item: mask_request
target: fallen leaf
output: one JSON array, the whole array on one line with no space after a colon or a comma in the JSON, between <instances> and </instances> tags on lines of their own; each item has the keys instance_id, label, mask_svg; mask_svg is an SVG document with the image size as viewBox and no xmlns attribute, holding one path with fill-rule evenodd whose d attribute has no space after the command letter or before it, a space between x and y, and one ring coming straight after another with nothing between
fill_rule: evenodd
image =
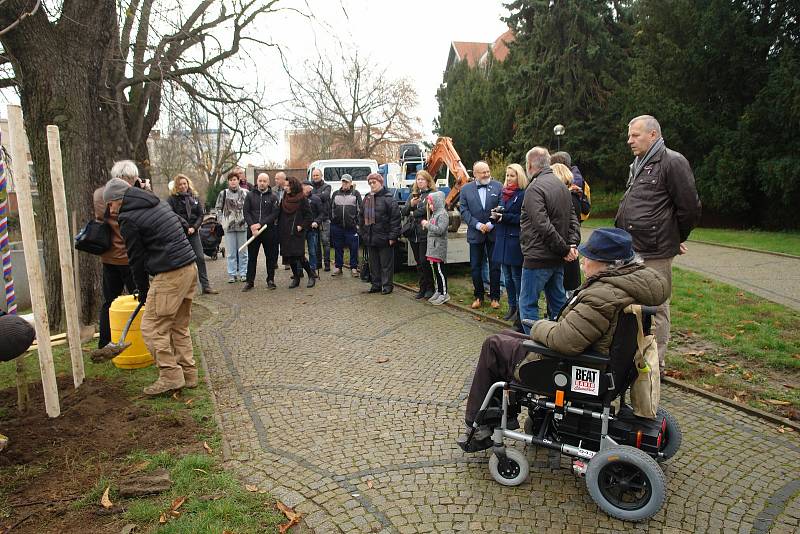
<instances>
[{"instance_id":1,"label":"fallen leaf","mask_svg":"<svg viewBox=\"0 0 800 534\"><path fill-rule=\"evenodd\" d=\"M180 400L179 392L177 390L174 394L173 392L172 398L176 400Z\"/></svg>"},{"instance_id":2,"label":"fallen leaf","mask_svg":"<svg viewBox=\"0 0 800 534\"><path fill-rule=\"evenodd\" d=\"M113 507L113 503L111 501L109 497L110 486L108 486L105 490L101 498L100 503L104 508L109 509Z\"/></svg>"},{"instance_id":3,"label":"fallen leaf","mask_svg":"<svg viewBox=\"0 0 800 534\"><path fill-rule=\"evenodd\" d=\"M708 384L704 383L701 383L701 385L704 389L709 390L713 389L712 388L712 386Z\"/></svg>"},{"instance_id":4,"label":"fallen leaf","mask_svg":"<svg viewBox=\"0 0 800 534\"><path fill-rule=\"evenodd\" d=\"M286 516L289 521L285 523L278 526L280 534L284 534L293 526L299 523L301 515L292 509L279 501L276 503L276 507Z\"/></svg>"},{"instance_id":5,"label":"fallen leaf","mask_svg":"<svg viewBox=\"0 0 800 534\"><path fill-rule=\"evenodd\" d=\"M181 512L173 510L170 510L169 513L172 517L176 518L180 517L181 513Z\"/></svg>"},{"instance_id":6,"label":"fallen leaf","mask_svg":"<svg viewBox=\"0 0 800 534\"><path fill-rule=\"evenodd\" d=\"M380 357L376 359L377 364L378 363L385 363L389 361L389 358L387 357Z\"/></svg>"},{"instance_id":7,"label":"fallen leaf","mask_svg":"<svg viewBox=\"0 0 800 534\"><path fill-rule=\"evenodd\" d=\"M170 507L170 512L174 512L178 510L186 500L186 496L182 496L175 499L173 501Z\"/></svg>"},{"instance_id":8,"label":"fallen leaf","mask_svg":"<svg viewBox=\"0 0 800 534\"><path fill-rule=\"evenodd\" d=\"M194 471L205 474L206 474L207 476L208 472L202 469L198 468L193 468L193 472Z\"/></svg>"},{"instance_id":9,"label":"fallen leaf","mask_svg":"<svg viewBox=\"0 0 800 534\"><path fill-rule=\"evenodd\" d=\"M732 340L736 338L736 335L732 334L721 333L722 337L726 338L724 339Z\"/></svg>"},{"instance_id":10,"label":"fallen leaf","mask_svg":"<svg viewBox=\"0 0 800 534\"><path fill-rule=\"evenodd\" d=\"M721 372L717 372L716 374L715 372L713 376L716 377L722 376L724 374Z\"/></svg>"},{"instance_id":11,"label":"fallen leaf","mask_svg":"<svg viewBox=\"0 0 800 534\"><path fill-rule=\"evenodd\" d=\"M161 524L165 524L167 522L167 518L166 514L162 512L160 515L159 519L159 523Z\"/></svg>"},{"instance_id":12,"label":"fallen leaf","mask_svg":"<svg viewBox=\"0 0 800 534\"><path fill-rule=\"evenodd\" d=\"M785 433L786 430L784 426L781 426L777 428L777 431L780 433Z\"/></svg>"},{"instance_id":13,"label":"fallen leaf","mask_svg":"<svg viewBox=\"0 0 800 534\"><path fill-rule=\"evenodd\" d=\"M132 524L128 524L124 526L120 532L120 534L131 534L136 530L137 526L138 525Z\"/></svg>"},{"instance_id":14,"label":"fallen leaf","mask_svg":"<svg viewBox=\"0 0 800 534\"><path fill-rule=\"evenodd\" d=\"M137 464L136 464L130 468L127 472L129 474L139 472L145 469L149 466L150 462L148 461L143 461Z\"/></svg>"},{"instance_id":15,"label":"fallen leaf","mask_svg":"<svg viewBox=\"0 0 800 534\"><path fill-rule=\"evenodd\" d=\"M742 374L742 378L749 381L750 380L752 380L753 376L754 375L750 372L746 372Z\"/></svg>"},{"instance_id":16,"label":"fallen leaf","mask_svg":"<svg viewBox=\"0 0 800 534\"><path fill-rule=\"evenodd\" d=\"M203 443L203 447L208 454L212 454L213 453L213 449L209 446L207 442L204 441Z\"/></svg>"},{"instance_id":17,"label":"fallen leaf","mask_svg":"<svg viewBox=\"0 0 800 534\"><path fill-rule=\"evenodd\" d=\"M373 487L373 482L372 480L368 480L367 483L367 487L370 489L374 488Z\"/></svg>"},{"instance_id":18,"label":"fallen leaf","mask_svg":"<svg viewBox=\"0 0 800 534\"><path fill-rule=\"evenodd\" d=\"M257 492L260 494L266 494L267 492L267 490L261 489Z\"/></svg>"},{"instance_id":19,"label":"fallen leaf","mask_svg":"<svg viewBox=\"0 0 800 534\"><path fill-rule=\"evenodd\" d=\"M188 399L184 404L188 406L192 404L194 399L192 398Z\"/></svg>"},{"instance_id":20,"label":"fallen leaf","mask_svg":"<svg viewBox=\"0 0 800 534\"><path fill-rule=\"evenodd\" d=\"M788 401L784 401L775 399L766 399L765 401L770 404L778 406L786 406L792 404Z\"/></svg>"},{"instance_id":21,"label":"fallen leaf","mask_svg":"<svg viewBox=\"0 0 800 534\"><path fill-rule=\"evenodd\" d=\"M246 486L245 484L245 489L250 492L258 492L258 487L254 485L251 485L247 484Z\"/></svg>"}]
</instances>

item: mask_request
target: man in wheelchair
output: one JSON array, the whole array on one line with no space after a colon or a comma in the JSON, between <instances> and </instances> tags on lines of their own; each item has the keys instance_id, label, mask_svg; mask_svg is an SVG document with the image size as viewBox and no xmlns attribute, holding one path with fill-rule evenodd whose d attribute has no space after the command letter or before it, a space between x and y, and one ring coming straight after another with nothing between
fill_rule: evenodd
<instances>
[{"instance_id":1,"label":"man in wheelchair","mask_svg":"<svg viewBox=\"0 0 800 534\"><path fill-rule=\"evenodd\" d=\"M588 350L608 357L621 312L630 304L657 306L668 298L670 290L667 280L654 270L646 267L633 250L631 236L625 230L614 228L600 228L593 231L589 240L578 249L582 257L581 263L586 279L560 313L557 321L541 320L535 323L531 332L533 340L564 356L577 356ZM499 421L484 420L476 429L473 424L492 385L498 381L511 382L515 377L515 369L528 362L542 359L523 344L529 337L511 330L506 330L486 338L483 344L468 397L465 416L466 430L456 441L465 452L474 452L490 448L493 444L493 426L498 426ZM506 430L519 429L518 413L508 413Z\"/></svg>"}]
</instances>

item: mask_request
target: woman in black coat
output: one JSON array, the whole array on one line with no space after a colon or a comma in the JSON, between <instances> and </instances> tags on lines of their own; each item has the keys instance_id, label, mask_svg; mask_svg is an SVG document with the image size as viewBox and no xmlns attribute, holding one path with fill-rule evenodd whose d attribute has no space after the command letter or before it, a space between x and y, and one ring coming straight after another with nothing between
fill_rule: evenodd
<instances>
[{"instance_id":1,"label":"woman in black coat","mask_svg":"<svg viewBox=\"0 0 800 534\"><path fill-rule=\"evenodd\" d=\"M204 256L199 230L203 220L204 210L191 181L188 177L182 174L177 174L173 180L173 186L167 201L171 208L180 218L196 257L196 264L203 294L214 294L219 293L211 287L208 279Z\"/></svg>"},{"instance_id":2,"label":"woman in black coat","mask_svg":"<svg viewBox=\"0 0 800 534\"><path fill-rule=\"evenodd\" d=\"M563 286L567 294L567 298L570 298L573 291L579 287L581 283L581 274L578 260L564 263L564 270ZM551 164L551 169L556 176L560 178L567 188L569 189L572 183L573 175L571 171L566 165L559 163ZM581 202L578 194L571 192L571 198L574 210L579 222L581 214Z\"/></svg>"},{"instance_id":3,"label":"woman in black coat","mask_svg":"<svg viewBox=\"0 0 800 534\"><path fill-rule=\"evenodd\" d=\"M300 181L294 177L289 177L288 182L288 190L281 201L278 228L280 247L284 262L292 268L293 278L289 288L295 288L299 286L301 270L305 270L308 276L307 288L314 287L316 278L315 274L305 256L306 231L310 228L312 221L312 215L309 202L305 195Z\"/></svg>"}]
</instances>

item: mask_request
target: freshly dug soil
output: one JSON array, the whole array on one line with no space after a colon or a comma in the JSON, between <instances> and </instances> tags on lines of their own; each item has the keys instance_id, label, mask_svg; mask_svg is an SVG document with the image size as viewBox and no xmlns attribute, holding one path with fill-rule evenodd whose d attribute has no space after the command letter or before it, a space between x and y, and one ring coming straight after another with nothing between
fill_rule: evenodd
<instances>
[{"instance_id":1,"label":"freshly dug soil","mask_svg":"<svg viewBox=\"0 0 800 534\"><path fill-rule=\"evenodd\" d=\"M94 513L101 507L92 505L77 510L73 503L89 491L103 477L116 479L131 467L123 462L126 455L134 451L203 451L196 437L202 430L186 409L156 413L144 404L134 404L120 382L106 379L90 379L77 389L73 389L71 377L59 377L58 384L61 400L61 415L54 419L47 417L40 383L30 387L31 406L28 414L20 416L16 411L16 388L0 390L0 405L6 410L0 413L0 431L11 439L9 445L0 455L0 533L13 526L10 532L36 534L69 532L118 533L125 522L118 516L101 516Z\"/></svg>"}]
</instances>

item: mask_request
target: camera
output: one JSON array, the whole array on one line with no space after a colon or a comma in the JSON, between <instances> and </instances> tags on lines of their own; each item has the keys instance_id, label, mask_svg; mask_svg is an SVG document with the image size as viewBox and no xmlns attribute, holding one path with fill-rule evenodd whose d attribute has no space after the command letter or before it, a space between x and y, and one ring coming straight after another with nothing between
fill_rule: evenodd
<instances>
[{"instance_id":1,"label":"camera","mask_svg":"<svg viewBox=\"0 0 800 534\"><path fill-rule=\"evenodd\" d=\"M502 215L504 211L504 207L502 206L498 206L496 207L491 209L490 218L490 219L494 220L498 220L502 218Z\"/></svg>"}]
</instances>

